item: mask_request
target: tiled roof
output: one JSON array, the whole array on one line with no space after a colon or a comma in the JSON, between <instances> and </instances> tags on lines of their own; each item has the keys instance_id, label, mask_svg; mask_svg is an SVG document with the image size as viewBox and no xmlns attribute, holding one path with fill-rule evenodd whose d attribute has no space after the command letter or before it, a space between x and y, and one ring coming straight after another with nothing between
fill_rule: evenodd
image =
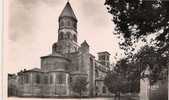
<instances>
[{"instance_id":1,"label":"tiled roof","mask_svg":"<svg viewBox=\"0 0 169 100\"><path fill-rule=\"evenodd\" d=\"M27 71L34 71L41 72L41 69L37 68L34 68Z\"/></svg>"},{"instance_id":2,"label":"tiled roof","mask_svg":"<svg viewBox=\"0 0 169 100\"><path fill-rule=\"evenodd\" d=\"M62 17L70 17L75 19L76 21L77 19L70 4L68 1L67 3L59 17L61 18Z\"/></svg>"}]
</instances>

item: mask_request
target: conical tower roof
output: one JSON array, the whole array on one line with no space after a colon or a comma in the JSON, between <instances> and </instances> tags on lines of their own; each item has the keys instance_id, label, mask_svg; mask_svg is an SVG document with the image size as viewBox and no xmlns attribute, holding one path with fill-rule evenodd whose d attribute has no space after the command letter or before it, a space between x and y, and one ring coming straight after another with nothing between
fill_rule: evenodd
<instances>
[{"instance_id":1,"label":"conical tower roof","mask_svg":"<svg viewBox=\"0 0 169 100\"><path fill-rule=\"evenodd\" d=\"M59 17L59 18L64 17L70 17L75 19L76 21L77 19L70 4L68 1L67 3Z\"/></svg>"}]
</instances>

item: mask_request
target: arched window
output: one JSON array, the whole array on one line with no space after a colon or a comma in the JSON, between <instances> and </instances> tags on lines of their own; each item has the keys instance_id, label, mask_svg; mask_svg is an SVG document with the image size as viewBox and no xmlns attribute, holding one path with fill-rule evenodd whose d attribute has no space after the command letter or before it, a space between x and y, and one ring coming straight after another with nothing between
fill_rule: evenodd
<instances>
[{"instance_id":1,"label":"arched window","mask_svg":"<svg viewBox=\"0 0 169 100\"><path fill-rule=\"evenodd\" d=\"M102 91L104 93L106 93L106 88L107 87L103 86Z\"/></svg>"},{"instance_id":2,"label":"arched window","mask_svg":"<svg viewBox=\"0 0 169 100\"><path fill-rule=\"evenodd\" d=\"M53 82L53 77L54 76L50 75L50 84L54 83Z\"/></svg>"},{"instance_id":3,"label":"arched window","mask_svg":"<svg viewBox=\"0 0 169 100\"><path fill-rule=\"evenodd\" d=\"M72 77L70 77L70 84L72 81Z\"/></svg>"},{"instance_id":4,"label":"arched window","mask_svg":"<svg viewBox=\"0 0 169 100\"><path fill-rule=\"evenodd\" d=\"M99 89L96 85L95 89L96 93L95 91L96 95L97 96L99 92Z\"/></svg>"},{"instance_id":5,"label":"arched window","mask_svg":"<svg viewBox=\"0 0 169 100\"><path fill-rule=\"evenodd\" d=\"M29 74L25 75L25 83L29 83L29 75L27 75Z\"/></svg>"},{"instance_id":6,"label":"arched window","mask_svg":"<svg viewBox=\"0 0 169 100\"><path fill-rule=\"evenodd\" d=\"M48 76L45 76L44 79L44 84L48 84Z\"/></svg>"},{"instance_id":7,"label":"arched window","mask_svg":"<svg viewBox=\"0 0 169 100\"><path fill-rule=\"evenodd\" d=\"M77 42L77 38L75 34L73 35L73 39L76 43Z\"/></svg>"},{"instance_id":8,"label":"arched window","mask_svg":"<svg viewBox=\"0 0 169 100\"><path fill-rule=\"evenodd\" d=\"M96 92L100 89L96 86L95 88Z\"/></svg>"},{"instance_id":9,"label":"arched window","mask_svg":"<svg viewBox=\"0 0 169 100\"><path fill-rule=\"evenodd\" d=\"M58 83L59 84L64 84L65 82L65 78L67 77L64 77L64 74L59 74L57 75Z\"/></svg>"},{"instance_id":10,"label":"arched window","mask_svg":"<svg viewBox=\"0 0 169 100\"><path fill-rule=\"evenodd\" d=\"M71 26L71 22L69 21L67 21L67 25L70 26Z\"/></svg>"},{"instance_id":11,"label":"arched window","mask_svg":"<svg viewBox=\"0 0 169 100\"><path fill-rule=\"evenodd\" d=\"M57 43L54 43L52 47L52 52L56 52L58 48L58 47Z\"/></svg>"},{"instance_id":12,"label":"arched window","mask_svg":"<svg viewBox=\"0 0 169 100\"><path fill-rule=\"evenodd\" d=\"M20 84L24 84L24 77L22 76L20 76L20 81L19 79L20 83Z\"/></svg>"},{"instance_id":13,"label":"arched window","mask_svg":"<svg viewBox=\"0 0 169 100\"><path fill-rule=\"evenodd\" d=\"M58 39L61 40L63 39L63 35L64 33L62 31L59 35Z\"/></svg>"},{"instance_id":14,"label":"arched window","mask_svg":"<svg viewBox=\"0 0 169 100\"><path fill-rule=\"evenodd\" d=\"M95 71L95 76L98 77L99 77L99 73L97 69Z\"/></svg>"},{"instance_id":15,"label":"arched window","mask_svg":"<svg viewBox=\"0 0 169 100\"><path fill-rule=\"evenodd\" d=\"M63 84L63 75L62 74L58 74L57 76L58 82L58 84Z\"/></svg>"},{"instance_id":16,"label":"arched window","mask_svg":"<svg viewBox=\"0 0 169 100\"><path fill-rule=\"evenodd\" d=\"M60 26L64 26L64 24L63 20L61 20L60 25Z\"/></svg>"},{"instance_id":17,"label":"arched window","mask_svg":"<svg viewBox=\"0 0 169 100\"><path fill-rule=\"evenodd\" d=\"M39 84L40 82L40 75L38 73L36 76L36 83Z\"/></svg>"},{"instance_id":18,"label":"arched window","mask_svg":"<svg viewBox=\"0 0 169 100\"><path fill-rule=\"evenodd\" d=\"M73 24L74 28L77 28L77 25L75 21Z\"/></svg>"},{"instance_id":19,"label":"arched window","mask_svg":"<svg viewBox=\"0 0 169 100\"><path fill-rule=\"evenodd\" d=\"M67 38L70 39L71 33L69 32L67 32Z\"/></svg>"},{"instance_id":20,"label":"arched window","mask_svg":"<svg viewBox=\"0 0 169 100\"><path fill-rule=\"evenodd\" d=\"M74 47L75 52L78 51L76 47Z\"/></svg>"},{"instance_id":21,"label":"arched window","mask_svg":"<svg viewBox=\"0 0 169 100\"><path fill-rule=\"evenodd\" d=\"M67 34L66 34L63 36L66 41L68 38Z\"/></svg>"}]
</instances>

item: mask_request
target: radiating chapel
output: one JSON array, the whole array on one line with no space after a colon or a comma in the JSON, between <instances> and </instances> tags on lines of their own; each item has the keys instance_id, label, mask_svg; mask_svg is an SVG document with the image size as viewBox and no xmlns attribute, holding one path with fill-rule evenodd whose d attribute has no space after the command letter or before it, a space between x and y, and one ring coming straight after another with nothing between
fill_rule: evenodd
<instances>
[{"instance_id":1,"label":"radiating chapel","mask_svg":"<svg viewBox=\"0 0 169 100\"><path fill-rule=\"evenodd\" d=\"M41 57L41 67L28 70L22 70L15 75L9 75L8 78L8 90L16 96L44 97L67 96L75 96L78 94L74 92L73 92L70 84L74 81L75 81L77 77L85 77L88 83L87 85L87 89L83 94L83 96L90 96L88 97L97 96L109 96L110 94L108 91L107 87L104 85L103 81L106 74L110 69L110 55L107 51L99 52L98 55L98 59L96 59L93 55L89 53L90 49L89 44L85 41L79 45L78 43L77 30L77 24L78 20L74 13L71 6L69 2L67 2L63 10L60 15L58 20L59 24L58 33L58 38L57 42L53 43L52 47L52 51L50 54Z\"/></svg>"}]
</instances>

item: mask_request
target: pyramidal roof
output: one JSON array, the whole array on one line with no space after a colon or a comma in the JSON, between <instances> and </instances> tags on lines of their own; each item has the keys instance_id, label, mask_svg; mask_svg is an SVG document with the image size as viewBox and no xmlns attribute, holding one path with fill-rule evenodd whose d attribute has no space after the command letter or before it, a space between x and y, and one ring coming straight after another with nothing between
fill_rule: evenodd
<instances>
[{"instance_id":1,"label":"pyramidal roof","mask_svg":"<svg viewBox=\"0 0 169 100\"><path fill-rule=\"evenodd\" d=\"M61 18L62 17L66 17L64 16L74 18L76 21L77 19L70 4L68 1L67 3L59 17Z\"/></svg>"}]
</instances>

